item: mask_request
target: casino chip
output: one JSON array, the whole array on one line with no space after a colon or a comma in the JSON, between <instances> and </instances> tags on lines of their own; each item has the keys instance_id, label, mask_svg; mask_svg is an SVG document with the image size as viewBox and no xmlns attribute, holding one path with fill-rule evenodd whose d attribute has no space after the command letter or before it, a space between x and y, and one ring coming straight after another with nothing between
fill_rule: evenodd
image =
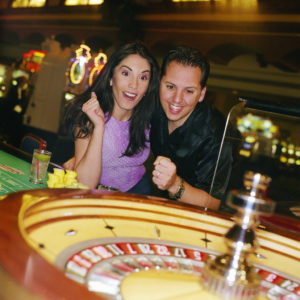
<instances>
[{"instance_id":1,"label":"casino chip","mask_svg":"<svg viewBox=\"0 0 300 300\"><path fill-rule=\"evenodd\" d=\"M77 173L72 170L68 170L64 171L63 169L54 168L54 173L49 173L48 176L47 186L50 188L74 188L85 189L89 189L89 187L78 182L79 181L75 178L77 177Z\"/></svg>"}]
</instances>

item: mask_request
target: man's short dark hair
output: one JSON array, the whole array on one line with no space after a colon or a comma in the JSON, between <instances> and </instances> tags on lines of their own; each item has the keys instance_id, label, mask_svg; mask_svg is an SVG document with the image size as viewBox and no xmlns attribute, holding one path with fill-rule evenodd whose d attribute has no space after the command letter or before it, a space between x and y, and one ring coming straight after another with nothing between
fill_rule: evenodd
<instances>
[{"instance_id":1,"label":"man's short dark hair","mask_svg":"<svg viewBox=\"0 0 300 300\"><path fill-rule=\"evenodd\" d=\"M162 64L161 71L161 78L165 75L166 71L166 69L171 62L175 61L183 65L195 67L199 67L201 69L202 75L201 82L200 82L202 89L206 84L206 82L209 75L210 69L210 65L206 57L202 55L202 53L198 50L197 49L185 46L179 46L174 49L170 50L166 56L165 57Z\"/></svg>"}]
</instances>

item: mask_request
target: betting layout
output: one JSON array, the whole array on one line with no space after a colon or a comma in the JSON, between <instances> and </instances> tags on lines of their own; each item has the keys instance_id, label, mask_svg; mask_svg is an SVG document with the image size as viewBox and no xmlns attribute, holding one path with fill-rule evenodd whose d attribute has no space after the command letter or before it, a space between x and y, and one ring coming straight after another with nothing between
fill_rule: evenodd
<instances>
[{"instance_id":1,"label":"betting layout","mask_svg":"<svg viewBox=\"0 0 300 300\"><path fill-rule=\"evenodd\" d=\"M0 164L0 169L11 173L14 174L24 174L24 172L22 172L22 171L18 169L4 164Z\"/></svg>"},{"instance_id":2,"label":"betting layout","mask_svg":"<svg viewBox=\"0 0 300 300\"><path fill-rule=\"evenodd\" d=\"M32 189L34 185L30 183L28 179L29 177L21 170L4 164L0 164L0 195L4 195L21 190Z\"/></svg>"}]
</instances>

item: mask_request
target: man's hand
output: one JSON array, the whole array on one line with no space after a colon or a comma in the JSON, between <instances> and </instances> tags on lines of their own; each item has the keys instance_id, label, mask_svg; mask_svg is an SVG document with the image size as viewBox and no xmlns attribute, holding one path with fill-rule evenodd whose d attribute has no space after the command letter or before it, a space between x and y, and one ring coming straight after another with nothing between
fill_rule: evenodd
<instances>
[{"instance_id":1,"label":"man's hand","mask_svg":"<svg viewBox=\"0 0 300 300\"><path fill-rule=\"evenodd\" d=\"M159 189L168 191L172 195L176 194L181 183L181 178L177 174L177 170L176 166L168 157L158 156L154 163L154 169L152 173L153 175L152 179ZM205 191L198 188L191 186L188 182L184 181L184 192L181 197L178 201L184 203L195 205L212 209L218 209L221 201L211 196Z\"/></svg>"},{"instance_id":2,"label":"man's hand","mask_svg":"<svg viewBox=\"0 0 300 300\"><path fill-rule=\"evenodd\" d=\"M176 166L169 158L161 156L158 156L155 161L154 164L154 169L152 173L153 176L152 179L159 189L164 190L168 190L171 194L176 193L177 190L180 183L180 179L177 175L177 170Z\"/></svg>"}]
</instances>

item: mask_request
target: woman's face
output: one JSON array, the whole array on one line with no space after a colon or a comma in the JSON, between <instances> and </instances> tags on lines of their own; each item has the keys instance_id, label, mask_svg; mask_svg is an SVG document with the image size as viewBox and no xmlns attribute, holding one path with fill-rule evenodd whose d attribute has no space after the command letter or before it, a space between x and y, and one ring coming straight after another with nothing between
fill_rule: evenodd
<instances>
[{"instance_id":1,"label":"woman's face","mask_svg":"<svg viewBox=\"0 0 300 300\"><path fill-rule=\"evenodd\" d=\"M148 88L150 80L151 68L149 62L144 58L137 54L133 54L128 56L119 63L116 67L114 71L113 77L110 82L110 84L112 87L114 102L114 106L112 116L121 121L125 121L129 119L135 106L139 103L146 92Z\"/></svg>"}]
</instances>

